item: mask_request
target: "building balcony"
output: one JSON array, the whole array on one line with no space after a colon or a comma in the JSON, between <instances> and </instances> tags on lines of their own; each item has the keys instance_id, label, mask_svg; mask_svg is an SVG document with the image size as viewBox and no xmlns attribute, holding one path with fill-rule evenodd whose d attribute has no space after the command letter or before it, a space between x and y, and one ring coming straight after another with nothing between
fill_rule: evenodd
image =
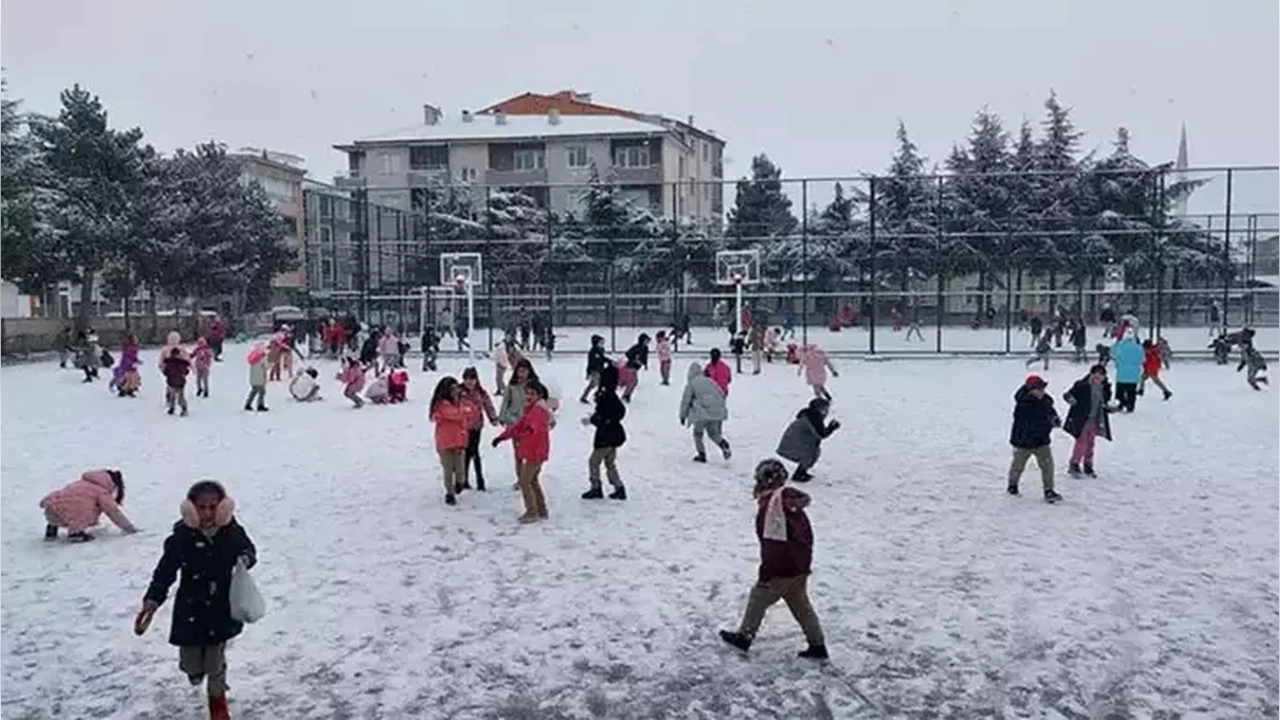
<instances>
[{"instance_id":1,"label":"building balcony","mask_svg":"<svg viewBox=\"0 0 1280 720\"><path fill-rule=\"evenodd\" d=\"M449 168L447 167L415 169L408 172L406 176L406 183L408 187L424 187L439 184L444 184L449 182L450 178Z\"/></svg>"},{"instance_id":2,"label":"building balcony","mask_svg":"<svg viewBox=\"0 0 1280 720\"><path fill-rule=\"evenodd\" d=\"M335 186L344 190L358 190L366 188L366 177L353 173L346 176L341 176L335 177Z\"/></svg>"},{"instance_id":3,"label":"building balcony","mask_svg":"<svg viewBox=\"0 0 1280 720\"><path fill-rule=\"evenodd\" d=\"M661 184L664 180L662 165L653 165L648 167L624 167L614 166L613 170L617 183L621 185L642 185Z\"/></svg>"},{"instance_id":4,"label":"building balcony","mask_svg":"<svg viewBox=\"0 0 1280 720\"><path fill-rule=\"evenodd\" d=\"M548 181L548 171L544 168L532 170L486 170L485 177L485 185L492 187L518 187L538 185L545 185Z\"/></svg>"}]
</instances>

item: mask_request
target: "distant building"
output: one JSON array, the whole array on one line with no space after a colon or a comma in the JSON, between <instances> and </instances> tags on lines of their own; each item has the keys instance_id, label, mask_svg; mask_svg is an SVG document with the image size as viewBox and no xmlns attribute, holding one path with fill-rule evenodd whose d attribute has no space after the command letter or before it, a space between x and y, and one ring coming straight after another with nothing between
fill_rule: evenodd
<instances>
[{"instance_id":1,"label":"distant building","mask_svg":"<svg viewBox=\"0 0 1280 720\"><path fill-rule=\"evenodd\" d=\"M441 182L476 186L526 191L538 204L558 212L581 212L591 167L617 184L623 194L662 217L716 223L723 215L723 140L689 122L592 103L589 95L565 91L551 95L525 93L474 112L464 110L451 115L432 105L424 105L423 122L334 147L348 153L348 176L337 180L339 187L368 191L368 201L411 212L424 210L425 188Z\"/></svg>"},{"instance_id":2,"label":"distant building","mask_svg":"<svg viewBox=\"0 0 1280 720\"><path fill-rule=\"evenodd\" d=\"M228 155L241 163L242 171L241 178L243 183L256 182L261 186L281 216L291 248L300 253L302 248L304 203L303 198L303 184L306 173L303 158L285 153L256 148L243 148ZM305 268L301 267L297 270L280 274L273 278L271 283L276 299L282 302L294 300L294 296L305 287Z\"/></svg>"},{"instance_id":3,"label":"distant building","mask_svg":"<svg viewBox=\"0 0 1280 720\"><path fill-rule=\"evenodd\" d=\"M32 297L22 293L16 284L6 280L0 282L0 317L7 318L20 318L31 317L34 303Z\"/></svg>"}]
</instances>

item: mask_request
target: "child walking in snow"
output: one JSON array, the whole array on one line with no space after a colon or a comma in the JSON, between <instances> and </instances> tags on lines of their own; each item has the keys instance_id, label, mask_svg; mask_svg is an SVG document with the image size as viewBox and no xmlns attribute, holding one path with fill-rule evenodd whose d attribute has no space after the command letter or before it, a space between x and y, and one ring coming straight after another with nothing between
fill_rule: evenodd
<instances>
[{"instance_id":1,"label":"child walking in snow","mask_svg":"<svg viewBox=\"0 0 1280 720\"><path fill-rule=\"evenodd\" d=\"M1068 472L1073 478L1082 475L1095 478L1094 455L1096 439L1100 436L1111 442L1112 438L1109 416L1112 391L1105 366L1094 365L1087 376L1075 382L1063 397L1070 407L1063 429L1075 439Z\"/></svg>"},{"instance_id":2,"label":"child walking in snow","mask_svg":"<svg viewBox=\"0 0 1280 720\"><path fill-rule=\"evenodd\" d=\"M1237 368L1237 372L1247 367L1247 383L1255 390L1261 390L1258 383L1269 384L1267 376L1259 377L1259 373L1265 371L1267 367L1265 360L1253 345L1254 332L1250 330L1239 340L1241 355L1241 360Z\"/></svg>"},{"instance_id":3,"label":"child walking in snow","mask_svg":"<svg viewBox=\"0 0 1280 720\"><path fill-rule=\"evenodd\" d=\"M641 368L648 369L649 344L650 338L646 333L641 333L638 337L637 343L627 350L625 354L625 367L620 367L620 386L623 390L622 400L629 403L635 389L638 385L638 373Z\"/></svg>"},{"instance_id":4,"label":"child walking in snow","mask_svg":"<svg viewBox=\"0 0 1280 720\"><path fill-rule=\"evenodd\" d=\"M464 488L466 464L466 451L468 440L468 430L476 415L474 406L461 400L461 387L453 376L444 376L437 384L429 406L429 418L435 426L434 437L443 475L443 480L446 492L445 501L447 505L456 505L456 497Z\"/></svg>"},{"instance_id":5,"label":"child walking in snow","mask_svg":"<svg viewBox=\"0 0 1280 720\"><path fill-rule=\"evenodd\" d=\"M711 379L720 389L723 395L727 396L732 378L732 372L728 365L722 360L721 351L717 348L712 348L709 352L709 361L704 369L705 375Z\"/></svg>"},{"instance_id":6,"label":"child walking in snow","mask_svg":"<svg viewBox=\"0 0 1280 720\"><path fill-rule=\"evenodd\" d=\"M618 376L617 369L609 365L602 373L595 399L595 410L589 417L583 418L583 425L595 425L592 449L588 462L590 488L582 495L582 499L599 499L604 497L602 487L600 465L604 465L608 480L613 490L608 498L618 500L626 500L627 494L616 465L617 451L626 441L626 434L622 422L626 414L626 407L617 394Z\"/></svg>"},{"instance_id":7,"label":"child walking in snow","mask_svg":"<svg viewBox=\"0 0 1280 720\"><path fill-rule=\"evenodd\" d=\"M209 377L214 359L213 351L205 337L200 337L197 342L196 348L192 354L192 358L196 381L196 396L209 398Z\"/></svg>"},{"instance_id":8,"label":"child walking in snow","mask_svg":"<svg viewBox=\"0 0 1280 720\"><path fill-rule=\"evenodd\" d=\"M522 523L529 523L548 518L547 504L540 480L541 469L549 458L550 442L550 432L553 422L551 410L545 403L548 395L544 386L536 380L531 380L524 385L525 405L524 412L518 420L491 442L495 448L505 440L514 440L515 451L519 464L519 488L522 493L525 512L518 520Z\"/></svg>"},{"instance_id":9,"label":"child walking in snow","mask_svg":"<svg viewBox=\"0 0 1280 720\"><path fill-rule=\"evenodd\" d=\"M1029 367L1036 362L1043 362L1043 370L1049 370L1049 357L1052 350L1052 329L1046 329L1043 333L1039 335L1035 341L1034 355L1025 362L1025 367Z\"/></svg>"},{"instance_id":10,"label":"child walking in snow","mask_svg":"<svg viewBox=\"0 0 1280 720\"><path fill-rule=\"evenodd\" d=\"M211 720L228 720L226 643L243 632L243 624L232 618L229 592L233 570L238 564L249 570L257 563L256 546L233 516L235 505L220 483L206 480L193 484L181 506L181 517L164 543L163 554L156 566L135 623L135 633L141 635L146 631L175 580L180 583L175 594L169 643L179 647L179 667L193 686L205 682L209 712Z\"/></svg>"},{"instance_id":11,"label":"child walking in snow","mask_svg":"<svg viewBox=\"0 0 1280 720\"><path fill-rule=\"evenodd\" d=\"M746 332L731 335L730 345L731 353L735 359L735 372L740 375L743 373L742 366L742 357L745 351L746 341Z\"/></svg>"},{"instance_id":12,"label":"child walking in snow","mask_svg":"<svg viewBox=\"0 0 1280 720\"><path fill-rule=\"evenodd\" d=\"M483 492L486 488L479 448L484 424L486 420L493 425L498 425L497 414L491 398L481 384L477 370L473 367L468 367L463 371L459 394L460 401L471 406L474 410L468 426L463 471L462 486L465 490L470 488L468 476L472 464L475 469L476 488Z\"/></svg>"},{"instance_id":13,"label":"child walking in snow","mask_svg":"<svg viewBox=\"0 0 1280 720\"><path fill-rule=\"evenodd\" d=\"M420 346L423 356L423 364L422 368L424 372L435 372L437 368L437 361L439 350L439 340L433 327L425 328L421 337Z\"/></svg>"},{"instance_id":14,"label":"child walking in snow","mask_svg":"<svg viewBox=\"0 0 1280 720\"><path fill-rule=\"evenodd\" d=\"M494 363L495 394L502 395L506 385L506 375L507 371L510 366L510 360L506 349L507 343L504 338L494 345L492 353L492 359Z\"/></svg>"},{"instance_id":15,"label":"child walking in snow","mask_svg":"<svg viewBox=\"0 0 1280 720\"><path fill-rule=\"evenodd\" d=\"M800 353L800 366L796 374L803 373L807 384L813 389L815 397L824 399L830 402L832 397L825 387L828 370L832 376L839 377L839 373L835 369L825 351L815 343L804 346Z\"/></svg>"},{"instance_id":16,"label":"child walking in snow","mask_svg":"<svg viewBox=\"0 0 1280 720\"><path fill-rule=\"evenodd\" d=\"M661 380L661 384L665 386L670 386L670 372L672 361L672 342L670 337L663 331L658 331L655 336L656 348L656 352L658 357Z\"/></svg>"},{"instance_id":17,"label":"child walking in snow","mask_svg":"<svg viewBox=\"0 0 1280 720\"><path fill-rule=\"evenodd\" d=\"M750 327L748 338L751 354L753 374L759 375L762 371L762 365L766 342L766 327L759 323Z\"/></svg>"},{"instance_id":18,"label":"child walking in snow","mask_svg":"<svg viewBox=\"0 0 1280 720\"><path fill-rule=\"evenodd\" d=\"M1013 450L1013 457L1008 473L1007 492L1012 495L1019 495L1019 482L1028 460L1034 456L1040 469L1045 501L1053 504L1063 499L1054 489L1054 471L1050 437L1052 430L1061 424L1053 405L1053 399L1045 394L1047 383L1039 375L1031 374L1014 394L1015 405L1010 440Z\"/></svg>"},{"instance_id":19,"label":"child walking in snow","mask_svg":"<svg viewBox=\"0 0 1280 720\"><path fill-rule=\"evenodd\" d=\"M600 377L604 368L611 364L605 353L604 338L599 335L591 335L591 346L588 352L586 370L587 385L580 397L580 402L588 404L588 394L598 386Z\"/></svg>"},{"instance_id":20,"label":"child walking in snow","mask_svg":"<svg viewBox=\"0 0 1280 720\"><path fill-rule=\"evenodd\" d=\"M787 471L778 460L765 459L756 466L753 494L757 502L755 530L760 546L760 563L757 582L751 589L746 610L738 629L734 631L721 630L719 634L723 641L745 652L749 649L768 609L782 599L803 630L808 647L798 654L802 658L823 660L828 658L822 628L808 596L807 583L811 571L813 548L813 531L805 510L811 501L808 495L794 488L786 487Z\"/></svg>"},{"instance_id":21,"label":"child walking in snow","mask_svg":"<svg viewBox=\"0 0 1280 720\"><path fill-rule=\"evenodd\" d=\"M357 409L363 407L364 402L360 395L365 385L365 372L359 360L355 358L348 357L345 361L345 368L335 377L344 385L343 396L352 402Z\"/></svg>"},{"instance_id":22,"label":"child walking in snow","mask_svg":"<svg viewBox=\"0 0 1280 720\"><path fill-rule=\"evenodd\" d=\"M825 422L830 406L830 402L822 398L813 398L807 407L801 410L783 433L776 451L778 455L797 464L797 468L792 477L793 482L806 482L812 479L809 471L816 463L820 456L820 444L840 427L840 423L834 420Z\"/></svg>"},{"instance_id":23,"label":"child walking in snow","mask_svg":"<svg viewBox=\"0 0 1280 720\"><path fill-rule=\"evenodd\" d=\"M82 474L81 478L45 496L39 503L46 520L45 541L57 540L59 528L66 528L71 542L85 542L94 538L86 531L97 524L104 513L126 534L138 532L120 507L124 500L125 488L122 473L114 469L89 470Z\"/></svg>"},{"instance_id":24,"label":"child walking in snow","mask_svg":"<svg viewBox=\"0 0 1280 720\"><path fill-rule=\"evenodd\" d=\"M712 442L720 448L725 459L729 459L732 453L728 442L722 435L723 424L727 417L727 405L725 395L720 385L694 361L688 368L687 379L680 406L679 417L681 425L691 424L696 453L693 461L701 463L707 462L705 446L703 440L704 434L710 436Z\"/></svg>"},{"instance_id":25,"label":"child walking in snow","mask_svg":"<svg viewBox=\"0 0 1280 720\"><path fill-rule=\"evenodd\" d=\"M166 383L166 396L167 414L174 415L175 405L181 410L181 416L188 416L188 408L185 396L185 388L186 378L190 371L191 363L179 347L174 347L168 351L168 356L163 359L162 370Z\"/></svg>"},{"instance_id":26,"label":"child walking in snow","mask_svg":"<svg viewBox=\"0 0 1280 720\"><path fill-rule=\"evenodd\" d=\"M247 357L249 368L249 380L251 388L244 406L245 412L255 408L252 404L256 401L256 411L267 411L268 409L265 405L265 393L268 375L267 368L267 350L259 343L249 353Z\"/></svg>"},{"instance_id":27,"label":"child walking in snow","mask_svg":"<svg viewBox=\"0 0 1280 720\"><path fill-rule=\"evenodd\" d=\"M1163 362L1161 358L1158 346L1148 339L1142 342L1144 354L1142 365L1142 376L1137 391L1138 396L1144 394L1146 381L1150 380L1163 391L1163 400L1169 400L1172 394L1159 376Z\"/></svg>"}]
</instances>

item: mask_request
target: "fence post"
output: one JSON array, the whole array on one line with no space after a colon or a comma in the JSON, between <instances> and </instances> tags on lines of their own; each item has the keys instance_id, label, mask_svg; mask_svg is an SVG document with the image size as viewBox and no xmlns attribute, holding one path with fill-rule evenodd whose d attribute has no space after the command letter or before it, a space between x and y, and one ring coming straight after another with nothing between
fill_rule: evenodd
<instances>
[{"instance_id":1,"label":"fence post","mask_svg":"<svg viewBox=\"0 0 1280 720\"><path fill-rule=\"evenodd\" d=\"M1166 199L1166 184L1167 170L1162 169L1158 178L1156 205L1156 231L1153 238L1154 248L1154 259L1156 283L1155 294L1152 312L1153 316L1148 332L1148 338L1154 342L1159 333L1163 318L1163 282L1164 278L1163 251L1166 229L1166 219L1164 210Z\"/></svg>"},{"instance_id":2,"label":"fence post","mask_svg":"<svg viewBox=\"0 0 1280 720\"><path fill-rule=\"evenodd\" d=\"M874 355L876 351L876 342L877 286L878 282L877 273L877 214L876 179L874 175L870 180L869 187L869 211L868 216L869 224L870 272L870 285L871 311L868 319L869 345L869 353Z\"/></svg>"},{"instance_id":3,"label":"fence post","mask_svg":"<svg viewBox=\"0 0 1280 720\"><path fill-rule=\"evenodd\" d=\"M683 276L679 269L680 264L678 260L680 231L680 221L676 212L677 205L675 192L673 193L672 206L672 215L670 245L668 256L674 269L674 273L672 289L672 313L670 327L675 328L680 327L681 311L681 294L683 282ZM675 351L679 351L679 339L672 337L672 346ZM694 193L698 192L699 188L694 184Z\"/></svg>"},{"instance_id":4,"label":"fence post","mask_svg":"<svg viewBox=\"0 0 1280 720\"><path fill-rule=\"evenodd\" d=\"M1230 327L1229 317L1230 307L1230 292L1232 273L1230 249L1232 216L1233 170L1228 168L1226 177L1225 208L1223 259L1224 265L1223 274L1224 278L1222 294L1222 327Z\"/></svg>"},{"instance_id":5,"label":"fence post","mask_svg":"<svg viewBox=\"0 0 1280 720\"><path fill-rule=\"evenodd\" d=\"M554 284L556 279L553 273L550 278L546 277L546 263L541 263L539 267L539 275L543 276L547 289L548 309L546 319L547 336L553 335L557 324L555 317L555 291ZM554 214L552 210L551 197L553 188L547 188L546 226L546 253L548 258L553 257L553 218ZM489 347L493 346L492 338ZM554 339L550 339L553 344Z\"/></svg>"},{"instance_id":6,"label":"fence post","mask_svg":"<svg viewBox=\"0 0 1280 720\"><path fill-rule=\"evenodd\" d=\"M1006 250L1004 254L1006 264L1006 301L1004 314L1005 322L1005 346L1004 351L1006 355L1011 354L1011 342L1013 307L1013 276L1012 263L1008 261L1013 251L1013 232L1006 232Z\"/></svg>"},{"instance_id":7,"label":"fence post","mask_svg":"<svg viewBox=\"0 0 1280 720\"><path fill-rule=\"evenodd\" d=\"M368 197L367 190L361 189L355 193L356 199L355 208L357 217L358 237L359 272L358 277L360 281L359 294L359 311L361 322L369 323L368 304L369 267L368 254L369 245L368 240L369 223L368 210Z\"/></svg>"},{"instance_id":8,"label":"fence post","mask_svg":"<svg viewBox=\"0 0 1280 720\"><path fill-rule=\"evenodd\" d=\"M936 335L935 348L937 353L941 354L942 350L944 295L944 269L946 264L942 259L943 225L941 213L943 194L943 176L937 176L937 189L934 213L936 246L937 293L935 310L936 318ZM912 314L912 324L916 321L918 311L915 303L913 301L911 310Z\"/></svg>"},{"instance_id":9,"label":"fence post","mask_svg":"<svg viewBox=\"0 0 1280 720\"><path fill-rule=\"evenodd\" d=\"M802 330L802 344L807 344L807 332L810 276L808 251L808 180L804 179L802 183L802 216L801 229L802 251L801 260L802 306L801 316Z\"/></svg>"},{"instance_id":10,"label":"fence post","mask_svg":"<svg viewBox=\"0 0 1280 720\"><path fill-rule=\"evenodd\" d=\"M485 194L484 215L486 224L485 233L485 244L481 263L483 267L488 262L489 268L483 268L483 281L487 289L488 323L488 347L492 348L494 344L493 331L494 322L498 315L495 310L492 252L493 239L492 212L490 214L492 186L485 185ZM475 338L468 338L469 342L475 342Z\"/></svg>"}]
</instances>

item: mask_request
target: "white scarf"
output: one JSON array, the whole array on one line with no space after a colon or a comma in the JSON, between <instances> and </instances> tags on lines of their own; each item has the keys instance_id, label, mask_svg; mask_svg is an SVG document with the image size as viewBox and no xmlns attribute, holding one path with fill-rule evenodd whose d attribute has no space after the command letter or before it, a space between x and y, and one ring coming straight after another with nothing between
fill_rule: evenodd
<instances>
[{"instance_id":1,"label":"white scarf","mask_svg":"<svg viewBox=\"0 0 1280 720\"><path fill-rule=\"evenodd\" d=\"M779 487L771 493L765 513L763 532L763 539L786 542L788 538L786 517L783 502L783 488Z\"/></svg>"}]
</instances>

